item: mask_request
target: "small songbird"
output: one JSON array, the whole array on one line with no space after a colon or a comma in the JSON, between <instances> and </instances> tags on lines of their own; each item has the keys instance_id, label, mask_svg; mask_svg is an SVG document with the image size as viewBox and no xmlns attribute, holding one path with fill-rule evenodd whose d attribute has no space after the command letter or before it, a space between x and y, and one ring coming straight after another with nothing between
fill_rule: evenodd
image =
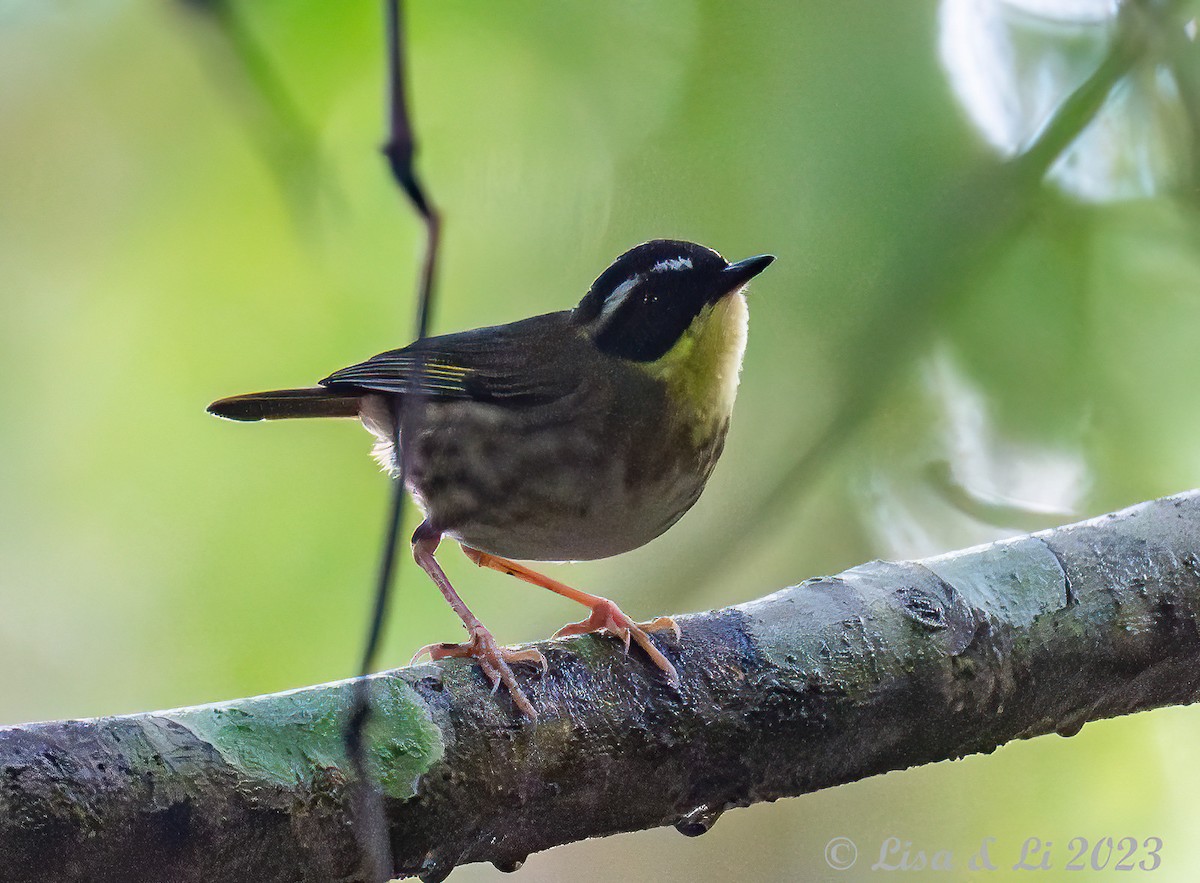
<instances>
[{"instance_id":1,"label":"small songbird","mask_svg":"<svg viewBox=\"0 0 1200 883\"><path fill-rule=\"evenodd\" d=\"M413 555L461 618L470 638L465 644L431 644L416 655L475 658L495 689L502 682L523 714L536 719L536 712L516 681L509 663L546 664L540 651L502 648L462 601L433 556L443 535L456 540L473 562L556 592L591 608L589 618L561 629L556 636L606 630L625 642L635 641L674 683L676 669L649 638L648 632L679 629L669 617L638 624L606 598L576 590L510 559L564 561L606 558L641 547L671 527L698 499L722 451L734 403L747 334L746 285L775 259L765 254L731 264L711 249L685 241L653 240L627 251L599 276L576 307L507 324L423 339L331 374L316 387L234 396L211 403L209 413L239 421L316 417L358 418L377 439L374 455L392 475L402 473L425 518L412 537Z\"/></svg>"}]
</instances>

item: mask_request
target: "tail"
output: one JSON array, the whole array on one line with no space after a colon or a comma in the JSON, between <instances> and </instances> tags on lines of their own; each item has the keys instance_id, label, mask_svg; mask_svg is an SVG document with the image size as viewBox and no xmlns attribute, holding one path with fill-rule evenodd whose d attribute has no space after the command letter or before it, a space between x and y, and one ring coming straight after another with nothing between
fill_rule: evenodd
<instances>
[{"instance_id":1,"label":"tail","mask_svg":"<svg viewBox=\"0 0 1200 883\"><path fill-rule=\"evenodd\" d=\"M226 419L249 422L265 420L302 418L351 418L359 416L362 393L356 390L337 391L322 387L279 390L235 396L221 399L210 404L207 409L208 413Z\"/></svg>"}]
</instances>

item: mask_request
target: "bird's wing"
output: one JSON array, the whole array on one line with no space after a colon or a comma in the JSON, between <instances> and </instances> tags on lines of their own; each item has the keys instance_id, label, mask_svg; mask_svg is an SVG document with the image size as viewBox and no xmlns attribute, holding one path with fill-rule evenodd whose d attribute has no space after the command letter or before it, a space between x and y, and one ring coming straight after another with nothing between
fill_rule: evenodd
<instances>
[{"instance_id":1,"label":"bird's wing","mask_svg":"<svg viewBox=\"0 0 1200 883\"><path fill-rule=\"evenodd\" d=\"M573 363L569 352L586 345L569 321L569 312L544 315L514 323L419 340L406 347L382 353L366 361L337 371L320 382L325 387L349 386L388 393L423 395L431 398L537 402L559 399L579 386L580 370L564 370Z\"/></svg>"}]
</instances>

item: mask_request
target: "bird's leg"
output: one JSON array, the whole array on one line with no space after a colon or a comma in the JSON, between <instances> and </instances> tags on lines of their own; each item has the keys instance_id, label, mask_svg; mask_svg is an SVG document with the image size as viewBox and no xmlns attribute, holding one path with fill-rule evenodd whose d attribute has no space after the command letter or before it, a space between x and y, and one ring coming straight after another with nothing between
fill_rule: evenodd
<instances>
[{"instance_id":1,"label":"bird's leg","mask_svg":"<svg viewBox=\"0 0 1200 883\"><path fill-rule=\"evenodd\" d=\"M648 632L670 630L678 641L682 633L672 618L664 616L648 623L636 623L611 600L579 590L532 570L516 562L463 545L463 550L467 557L477 565L505 573L529 583L549 590L589 607L593 613L586 619L566 626L556 632L554 637L573 635L605 630L623 640L627 652L631 639L641 646L655 665L665 672L671 683L678 685L680 679L674 666L649 638Z\"/></svg>"},{"instance_id":2,"label":"bird's leg","mask_svg":"<svg viewBox=\"0 0 1200 883\"><path fill-rule=\"evenodd\" d=\"M499 646L492 635L467 607L449 581L433 555L442 535L427 523L423 522L413 535L413 555L417 563L434 581L454 611L458 614L471 638L464 644L442 643L432 644L420 649L413 658L414 662L426 652L434 660L450 657L474 658L492 685L493 694L502 683L508 691L517 707L531 720L536 720L537 714L531 703L518 685L509 663L530 663L540 665L544 673L547 667L545 656L535 649L513 650Z\"/></svg>"}]
</instances>

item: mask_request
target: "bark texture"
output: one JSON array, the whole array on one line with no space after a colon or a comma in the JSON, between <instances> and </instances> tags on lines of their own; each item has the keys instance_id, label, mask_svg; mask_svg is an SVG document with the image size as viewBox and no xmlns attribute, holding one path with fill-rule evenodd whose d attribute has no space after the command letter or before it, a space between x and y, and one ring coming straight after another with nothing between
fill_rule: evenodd
<instances>
[{"instance_id":1,"label":"bark texture","mask_svg":"<svg viewBox=\"0 0 1200 883\"><path fill-rule=\"evenodd\" d=\"M1189 492L1071 526L922 561L865 564L835 576L814 579L738 607L679 617L684 639L660 642L682 674L682 686L674 690L635 652L625 657L613 640L594 636L542 643L551 671L524 677L541 718L533 725L517 717L505 695L492 697L479 670L460 659L396 670L371 679L376 713L368 732L370 758L384 792L397 873L441 880L458 864L484 860L512 870L531 852L583 838L671 824L687 834L702 833L727 808L804 793L891 770L993 749L1004 742L1051 732L1074 734L1087 721L1194 700L1200 687L1200 492ZM345 800L348 768L340 739L352 682L341 682L280 694L165 712L0 728L0 881L358 881L364 878Z\"/></svg>"}]
</instances>

